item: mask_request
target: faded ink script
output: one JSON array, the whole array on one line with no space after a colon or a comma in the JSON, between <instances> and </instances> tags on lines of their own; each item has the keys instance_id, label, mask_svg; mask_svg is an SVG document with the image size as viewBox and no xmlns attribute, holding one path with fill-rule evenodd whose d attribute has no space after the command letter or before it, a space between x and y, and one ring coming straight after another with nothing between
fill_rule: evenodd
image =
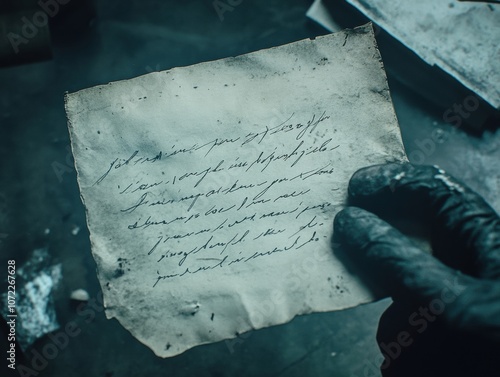
<instances>
[{"instance_id":1,"label":"faded ink script","mask_svg":"<svg viewBox=\"0 0 500 377\"><path fill-rule=\"evenodd\" d=\"M331 115L324 111L306 116L292 113L278 125L264 125L254 132L220 136L201 144L176 146L149 156L138 150L114 159L94 184L99 185L111 175L118 180L123 170L127 170L125 177L129 177L134 170L140 173L154 164L162 172L156 176L143 175L137 180L125 180L116 189L115 195L123 196L125 205L116 215L127 220L123 230L145 241L143 250L137 250L138 254L153 261L156 274L150 276L152 287L157 287L163 280L178 278L211 270L218 270L283 253L296 253L326 237L319 229L331 227L331 223L325 224L315 213L332 206L332 202L319 199L314 190L316 181L333 182L327 177L335 174L335 155L341 146L333 137ZM178 164L172 168L170 162L173 158L192 161L186 165ZM339 189L331 182L331 192Z\"/></svg>"},{"instance_id":2,"label":"faded ink script","mask_svg":"<svg viewBox=\"0 0 500 377\"><path fill-rule=\"evenodd\" d=\"M66 96L66 110L81 197L85 207L90 240L108 318L117 318L126 329L161 357L175 356L194 346L234 338L247 331L289 322L296 315L349 308L373 300L369 289L342 262L332 241L334 216L346 205L348 181L355 171L368 165L406 159L384 72L371 25L243 55L160 72L86 89Z\"/></svg>"}]
</instances>

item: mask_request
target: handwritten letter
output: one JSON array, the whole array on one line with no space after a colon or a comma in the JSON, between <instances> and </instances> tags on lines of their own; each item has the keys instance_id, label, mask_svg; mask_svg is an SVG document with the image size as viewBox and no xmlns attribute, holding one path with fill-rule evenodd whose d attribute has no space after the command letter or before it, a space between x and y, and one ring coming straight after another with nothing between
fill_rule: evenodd
<instances>
[{"instance_id":1,"label":"handwritten letter","mask_svg":"<svg viewBox=\"0 0 500 377\"><path fill-rule=\"evenodd\" d=\"M405 156L383 69L371 25L360 28L227 59L150 74L130 80L108 84L67 95L66 102L72 145L81 193L86 209L92 247L104 296L107 316L116 318L137 338L161 357L173 356L197 345L233 338L247 331L290 321L296 315L351 307L370 300L369 291L344 269L332 250L332 220L345 203L348 179L357 168L376 163L405 160Z\"/></svg>"}]
</instances>

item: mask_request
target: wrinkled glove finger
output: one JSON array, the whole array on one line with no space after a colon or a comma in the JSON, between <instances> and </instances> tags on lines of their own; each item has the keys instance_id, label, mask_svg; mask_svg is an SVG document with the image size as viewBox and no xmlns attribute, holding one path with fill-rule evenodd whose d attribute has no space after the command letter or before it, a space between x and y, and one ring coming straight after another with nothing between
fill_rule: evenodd
<instances>
[{"instance_id":1,"label":"wrinkled glove finger","mask_svg":"<svg viewBox=\"0 0 500 377\"><path fill-rule=\"evenodd\" d=\"M415 300L420 303L427 304L433 300L445 300L464 291L475 279L450 268L431 255L422 251L409 239L386 222L375 215L362 209L354 207L348 207L338 213L334 221L334 241L357 260L360 267L379 283L383 289L395 299L401 298Z\"/></svg>"},{"instance_id":2,"label":"wrinkled glove finger","mask_svg":"<svg viewBox=\"0 0 500 377\"><path fill-rule=\"evenodd\" d=\"M349 183L349 195L354 204L371 210L377 213L389 207L410 216L418 212L423 215L431 229L433 248L436 256L446 264L478 277L493 279L500 279L500 221L498 215L478 194L437 167L427 166L416 166L406 163L378 165L361 169L354 174Z\"/></svg>"}]
</instances>

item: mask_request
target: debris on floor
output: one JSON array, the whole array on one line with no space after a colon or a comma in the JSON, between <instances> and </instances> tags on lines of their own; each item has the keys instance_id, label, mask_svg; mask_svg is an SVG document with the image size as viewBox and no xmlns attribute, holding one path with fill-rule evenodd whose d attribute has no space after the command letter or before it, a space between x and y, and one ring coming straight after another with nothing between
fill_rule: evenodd
<instances>
[{"instance_id":1,"label":"debris on floor","mask_svg":"<svg viewBox=\"0 0 500 377\"><path fill-rule=\"evenodd\" d=\"M23 265L17 269L15 278L16 286L15 297L16 319L16 337L19 344L24 351L41 337L60 328L58 324L52 295L62 276L62 268L61 264L57 264L53 265L47 248L43 248L34 250L30 259ZM7 297L7 292L0 296L6 307Z\"/></svg>"},{"instance_id":2,"label":"debris on floor","mask_svg":"<svg viewBox=\"0 0 500 377\"><path fill-rule=\"evenodd\" d=\"M87 291L83 289L78 289L76 290L75 290L71 293L70 298L75 301L79 301L84 302L88 301L90 297Z\"/></svg>"}]
</instances>

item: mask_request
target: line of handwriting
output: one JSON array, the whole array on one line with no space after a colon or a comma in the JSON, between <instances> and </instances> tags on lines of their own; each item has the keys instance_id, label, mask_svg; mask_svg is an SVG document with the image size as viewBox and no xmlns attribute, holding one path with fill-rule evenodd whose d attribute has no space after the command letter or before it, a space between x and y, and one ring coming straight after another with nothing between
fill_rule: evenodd
<instances>
[{"instance_id":1,"label":"line of handwriting","mask_svg":"<svg viewBox=\"0 0 500 377\"><path fill-rule=\"evenodd\" d=\"M272 127L267 126L261 131L254 133L249 133L243 137L239 136L231 138L216 138L200 145L196 143L186 147L178 147L174 144L168 151L162 151L150 156L141 155L137 149L125 158L116 158L106 167L104 172L92 185L97 185L103 182L111 172L127 166L133 166L165 160L178 155L189 154L199 151L205 151L204 157L208 156L212 151L222 146L237 146L242 147L255 141L259 144L265 139L274 135L285 134L296 132L295 140L300 141L294 148L293 152L276 155L272 152L269 156L264 156L264 152L259 155L260 163L266 164L264 169L268 167L271 162L279 160L287 160L295 156L297 156L292 165L293 166L305 155L316 153L322 149L326 150L326 145L330 143L331 139L327 140L326 144L319 147L303 147L305 135L313 133L318 127L322 123L331 117L324 112L319 116L313 114L307 122L293 121L296 113L292 113L284 122Z\"/></svg>"}]
</instances>

